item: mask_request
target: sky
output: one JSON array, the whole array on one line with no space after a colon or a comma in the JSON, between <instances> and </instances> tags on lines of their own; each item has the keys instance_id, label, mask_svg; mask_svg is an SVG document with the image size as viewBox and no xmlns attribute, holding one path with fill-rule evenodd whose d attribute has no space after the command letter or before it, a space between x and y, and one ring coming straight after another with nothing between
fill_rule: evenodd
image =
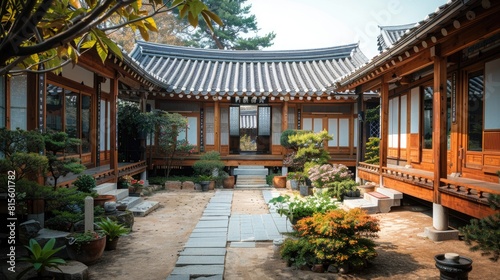
<instances>
[{"instance_id":1,"label":"sky","mask_svg":"<svg viewBox=\"0 0 500 280\"><path fill-rule=\"evenodd\" d=\"M258 34L263 35L274 30L276 34L274 45L264 50L287 50L320 48L344 45L359 42L361 51L370 59L378 53L376 37L380 34L378 26L397 25L415 23L424 19L428 14L433 12L440 6L446 3L447 0L317 0L249 0L245 3L252 5L251 13L255 15L260 30Z\"/></svg>"}]
</instances>

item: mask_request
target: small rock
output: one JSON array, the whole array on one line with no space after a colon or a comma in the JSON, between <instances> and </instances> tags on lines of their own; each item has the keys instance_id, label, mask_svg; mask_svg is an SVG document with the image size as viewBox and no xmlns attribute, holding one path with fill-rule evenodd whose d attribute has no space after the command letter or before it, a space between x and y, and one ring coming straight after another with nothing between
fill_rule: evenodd
<instances>
[{"instance_id":1,"label":"small rock","mask_svg":"<svg viewBox=\"0 0 500 280\"><path fill-rule=\"evenodd\" d=\"M331 264L331 265L328 266L327 272L333 273L337 273L339 272L336 266L335 266Z\"/></svg>"}]
</instances>

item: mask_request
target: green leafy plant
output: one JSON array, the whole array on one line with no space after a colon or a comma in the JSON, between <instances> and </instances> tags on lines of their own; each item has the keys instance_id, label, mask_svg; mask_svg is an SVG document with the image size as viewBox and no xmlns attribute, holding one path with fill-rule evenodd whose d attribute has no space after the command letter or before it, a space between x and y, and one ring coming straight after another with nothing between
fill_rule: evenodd
<instances>
[{"instance_id":1,"label":"green leafy plant","mask_svg":"<svg viewBox=\"0 0 500 280\"><path fill-rule=\"evenodd\" d=\"M282 216L286 216L288 220L294 224L299 220L305 217L311 216L316 213L323 213L337 208L337 200L331 198L327 196L322 196L318 195L310 196L303 198L296 197L292 197L288 195L275 197L268 202L278 208L276 212Z\"/></svg>"},{"instance_id":2,"label":"green leafy plant","mask_svg":"<svg viewBox=\"0 0 500 280\"><path fill-rule=\"evenodd\" d=\"M328 190L326 191L326 195L332 196L337 198L339 201L343 201L344 197L345 196L350 192L357 191L357 187L359 184L353 180L351 179L349 180L331 182L325 186Z\"/></svg>"},{"instance_id":3,"label":"green leafy plant","mask_svg":"<svg viewBox=\"0 0 500 280\"><path fill-rule=\"evenodd\" d=\"M74 186L80 191L86 193L93 193L95 192L94 188L96 187L96 181L94 177L90 175L86 174L82 174L77 177L77 178L73 183Z\"/></svg>"},{"instance_id":4,"label":"green leafy plant","mask_svg":"<svg viewBox=\"0 0 500 280\"><path fill-rule=\"evenodd\" d=\"M298 165L303 166L303 171L308 171L311 166L317 165L326 164L330 158L329 154L324 148L324 143L329 140L333 139L326 130L316 133L312 132L300 133L289 136L289 142L297 146L298 148L294 160Z\"/></svg>"},{"instance_id":5,"label":"green leafy plant","mask_svg":"<svg viewBox=\"0 0 500 280\"><path fill-rule=\"evenodd\" d=\"M20 273L17 277L17 279L21 279L26 273L33 269L35 270L39 279L45 273L46 269L52 267L57 269L62 272L58 265L65 264L65 262L62 258L54 256L54 255L66 246L62 246L54 249L56 239L51 238L42 248L38 242L34 239L30 239L29 246L25 246L29 252L29 256L27 257L20 258L20 261L31 263L32 265Z\"/></svg>"},{"instance_id":6,"label":"green leafy plant","mask_svg":"<svg viewBox=\"0 0 500 280\"><path fill-rule=\"evenodd\" d=\"M71 245L75 244L77 248L77 251L79 251L81 247L82 244L86 244L90 242L104 237L105 236L104 232L96 231L92 231L88 230L90 231L80 232L76 232L72 233L66 237L68 241L67 245L68 244Z\"/></svg>"},{"instance_id":7,"label":"green leafy plant","mask_svg":"<svg viewBox=\"0 0 500 280\"><path fill-rule=\"evenodd\" d=\"M216 181L216 185L221 185L223 181L229 175L224 171L225 165L223 161L222 161L218 152L214 151L210 151L202 155L198 161L193 164L193 168L195 175L199 176L202 175L211 176L211 179Z\"/></svg>"},{"instance_id":8,"label":"green leafy plant","mask_svg":"<svg viewBox=\"0 0 500 280\"><path fill-rule=\"evenodd\" d=\"M283 244L281 251L282 257L292 261L292 265L301 265L305 262L309 265L319 264L340 266L347 265L354 268L360 268L365 267L367 262L377 256L375 249L376 244L372 239L377 237L376 233L380 230L378 220L367 214L362 210L357 208L348 211L337 209L329 211L325 213L317 213L311 216L299 220L295 226L297 239L290 239Z\"/></svg>"},{"instance_id":9,"label":"green leafy plant","mask_svg":"<svg viewBox=\"0 0 500 280\"><path fill-rule=\"evenodd\" d=\"M308 172L308 177L311 181L313 186L319 188L327 187L330 183L338 181L338 182L352 179L352 174L348 168L348 167L342 164L325 164L321 165L316 165L311 167Z\"/></svg>"},{"instance_id":10,"label":"green leafy plant","mask_svg":"<svg viewBox=\"0 0 500 280\"><path fill-rule=\"evenodd\" d=\"M366 143L365 162L371 164L378 164L379 162L379 151L380 139L376 137L370 137L368 142Z\"/></svg>"},{"instance_id":11,"label":"green leafy plant","mask_svg":"<svg viewBox=\"0 0 500 280\"><path fill-rule=\"evenodd\" d=\"M103 231L107 238L107 240L111 241L114 239L129 233L130 231L129 229L115 221L110 219L108 216L106 219L102 219L95 224Z\"/></svg>"},{"instance_id":12,"label":"green leafy plant","mask_svg":"<svg viewBox=\"0 0 500 280\"><path fill-rule=\"evenodd\" d=\"M482 255L490 256L490 260L497 262L500 257L500 214L498 211L494 214L481 219L472 219L469 225L458 229L464 236L464 240L466 244L470 246L470 251L482 251ZM488 199L491 208L496 210L500 208L500 195L491 194Z\"/></svg>"}]
</instances>

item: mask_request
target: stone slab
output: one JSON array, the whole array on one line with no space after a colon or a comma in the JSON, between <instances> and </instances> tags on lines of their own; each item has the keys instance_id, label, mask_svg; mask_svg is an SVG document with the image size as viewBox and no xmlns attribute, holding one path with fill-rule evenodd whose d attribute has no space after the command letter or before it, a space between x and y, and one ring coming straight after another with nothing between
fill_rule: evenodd
<instances>
[{"instance_id":1,"label":"stone slab","mask_svg":"<svg viewBox=\"0 0 500 280\"><path fill-rule=\"evenodd\" d=\"M186 266L180 267L175 267L171 274L172 275L185 274L193 276L204 276L223 275L224 271L224 266L222 265L190 265Z\"/></svg>"},{"instance_id":2,"label":"stone slab","mask_svg":"<svg viewBox=\"0 0 500 280\"><path fill-rule=\"evenodd\" d=\"M185 255L183 256L179 256L179 257L176 263L176 266L194 265L224 265L225 257L226 256L195 256Z\"/></svg>"},{"instance_id":3,"label":"stone slab","mask_svg":"<svg viewBox=\"0 0 500 280\"><path fill-rule=\"evenodd\" d=\"M214 275L213 276L199 277L195 279L197 280L221 280L223 279L223 275Z\"/></svg>"},{"instance_id":4,"label":"stone slab","mask_svg":"<svg viewBox=\"0 0 500 280\"><path fill-rule=\"evenodd\" d=\"M226 227L222 227L218 228L197 228L193 229L192 233L198 232L196 233L205 232L222 232L226 233L227 229Z\"/></svg>"},{"instance_id":5,"label":"stone slab","mask_svg":"<svg viewBox=\"0 0 500 280\"><path fill-rule=\"evenodd\" d=\"M185 243L185 247L206 248L225 248L226 246L226 238L224 237L214 237L210 238L189 238L186 244Z\"/></svg>"},{"instance_id":6,"label":"stone slab","mask_svg":"<svg viewBox=\"0 0 500 280\"><path fill-rule=\"evenodd\" d=\"M82 263L77 261L69 260L63 265L58 266L60 270L53 268L47 268L47 272L51 275L55 277L55 279L75 280L88 279L88 267Z\"/></svg>"},{"instance_id":7,"label":"stone slab","mask_svg":"<svg viewBox=\"0 0 500 280\"><path fill-rule=\"evenodd\" d=\"M235 248L254 248L256 247L256 243L254 242L231 242L230 245L230 247Z\"/></svg>"},{"instance_id":8,"label":"stone slab","mask_svg":"<svg viewBox=\"0 0 500 280\"><path fill-rule=\"evenodd\" d=\"M190 280L191 278L189 274L179 274L177 275L170 275L165 279L168 280Z\"/></svg>"},{"instance_id":9,"label":"stone slab","mask_svg":"<svg viewBox=\"0 0 500 280\"><path fill-rule=\"evenodd\" d=\"M226 220L214 220L212 221L199 221L196 226L196 228L214 228L227 227L228 225L228 221Z\"/></svg>"},{"instance_id":10,"label":"stone slab","mask_svg":"<svg viewBox=\"0 0 500 280\"><path fill-rule=\"evenodd\" d=\"M228 221L229 217L227 216L202 216L200 219L200 221L206 221L223 220Z\"/></svg>"},{"instance_id":11,"label":"stone slab","mask_svg":"<svg viewBox=\"0 0 500 280\"><path fill-rule=\"evenodd\" d=\"M225 256L226 252L226 248L185 248L180 254L181 256L185 256L189 255L194 256Z\"/></svg>"},{"instance_id":12,"label":"stone slab","mask_svg":"<svg viewBox=\"0 0 500 280\"><path fill-rule=\"evenodd\" d=\"M192 232L190 236L190 238L196 238L213 237L222 237L226 238L227 237L227 233L222 231L217 231L219 232Z\"/></svg>"}]
</instances>

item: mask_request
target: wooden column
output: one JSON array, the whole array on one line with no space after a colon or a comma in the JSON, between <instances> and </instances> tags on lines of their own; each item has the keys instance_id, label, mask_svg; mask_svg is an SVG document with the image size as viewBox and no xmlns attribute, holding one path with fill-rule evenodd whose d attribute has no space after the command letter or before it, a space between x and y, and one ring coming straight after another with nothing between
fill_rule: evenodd
<instances>
[{"instance_id":1,"label":"wooden column","mask_svg":"<svg viewBox=\"0 0 500 280\"><path fill-rule=\"evenodd\" d=\"M116 72L111 82L110 97L111 95L110 106L110 163L110 167L113 171L114 177L114 182L117 182L118 176L118 156L117 133L117 110L118 88L118 75Z\"/></svg>"},{"instance_id":2,"label":"wooden column","mask_svg":"<svg viewBox=\"0 0 500 280\"><path fill-rule=\"evenodd\" d=\"M219 152L221 151L220 142L221 144L220 137L220 103L218 99L214 104L214 145L215 150Z\"/></svg>"},{"instance_id":3,"label":"wooden column","mask_svg":"<svg viewBox=\"0 0 500 280\"><path fill-rule=\"evenodd\" d=\"M285 100L283 104L282 110L282 114L281 119L282 117L282 123L281 130L282 132L288 129L288 101ZM286 154L286 149L283 147L281 147L281 152L282 154ZM280 145L280 143L273 143L273 145ZM286 98L288 98L287 96Z\"/></svg>"},{"instance_id":4,"label":"wooden column","mask_svg":"<svg viewBox=\"0 0 500 280\"><path fill-rule=\"evenodd\" d=\"M446 70L447 62L446 58L441 57L436 50L436 55L434 58L434 84L433 107L433 140L434 170L434 197L433 202L440 204L439 188L440 184L440 178L447 178L447 137L446 132L447 110L447 72Z\"/></svg>"},{"instance_id":5,"label":"wooden column","mask_svg":"<svg viewBox=\"0 0 500 280\"><path fill-rule=\"evenodd\" d=\"M364 124L365 124L364 120L365 118L363 104L363 91L361 90L361 86L357 86L355 91L358 96L357 103L357 107L358 117L355 121L359 122L358 123L358 143L356 149L356 167L360 162L364 161L364 151L363 147L365 147L365 139L364 134L365 128Z\"/></svg>"},{"instance_id":6,"label":"wooden column","mask_svg":"<svg viewBox=\"0 0 500 280\"><path fill-rule=\"evenodd\" d=\"M380 108L380 115L381 121L380 119L381 124L380 133L379 156L380 157L379 162L380 185L381 187L383 183L382 178L383 173L382 168L387 166L388 137L388 126L389 120L388 116L389 108L389 87L388 83L383 80L381 85Z\"/></svg>"}]
</instances>

